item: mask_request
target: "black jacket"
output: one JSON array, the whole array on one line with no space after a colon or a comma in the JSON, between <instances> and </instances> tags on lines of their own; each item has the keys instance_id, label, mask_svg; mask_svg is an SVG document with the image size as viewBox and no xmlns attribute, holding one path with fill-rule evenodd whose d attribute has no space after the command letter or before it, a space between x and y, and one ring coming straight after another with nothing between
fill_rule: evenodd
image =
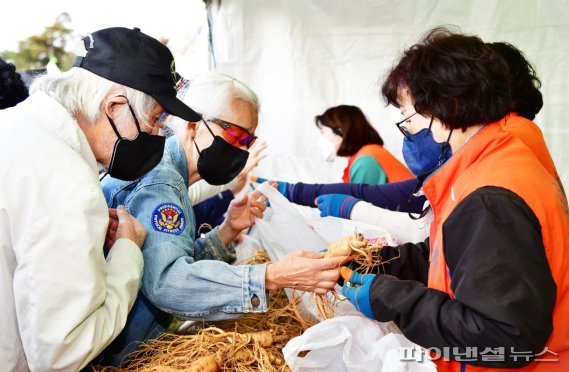
<instances>
[{"instance_id":1,"label":"black jacket","mask_svg":"<svg viewBox=\"0 0 569 372\"><path fill-rule=\"evenodd\" d=\"M375 278L370 291L370 299L375 318L380 321L394 321L410 340L426 348L435 347L449 354L450 359L458 360L468 347L477 347L478 360L467 363L479 366L510 368L527 365L531 360L513 357L512 352L531 352L533 356L543 349L553 329L552 314L556 297L556 288L545 252L539 221L525 202L511 191L496 187L485 187L475 191L459 204L443 224L443 252L449 271L454 299L444 292L427 287L429 264L429 243L407 244L396 247L385 247L382 252L382 260L400 256L377 269L384 272ZM503 347L504 362L482 360L480 353L486 349Z\"/></svg>"}]
</instances>

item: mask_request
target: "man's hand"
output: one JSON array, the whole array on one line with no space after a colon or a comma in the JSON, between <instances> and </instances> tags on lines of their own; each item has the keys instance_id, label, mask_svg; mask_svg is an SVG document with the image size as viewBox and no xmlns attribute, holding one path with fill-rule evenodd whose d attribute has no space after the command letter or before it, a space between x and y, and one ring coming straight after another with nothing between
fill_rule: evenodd
<instances>
[{"instance_id":1,"label":"man's hand","mask_svg":"<svg viewBox=\"0 0 569 372\"><path fill-rule=\"evenodd\" d=\"M116 210L118 218L118 227L116 233L116 240L121 238L125 238L131 240L140 248L143 246L147 233L146 229L143 226L139 221L127 212L123 205L119 205Z\"/></svg>"},{"instance_id":2,"label":"man's hand","mask_svg":"<svg viewBox=\"0 0 569 372\"><path fill-rule=\"evenodd\" d=\"M241 174L236 177L237 181L236 185L232 188L231 187L230 191L234 196L238 194L244 187L246 185L247 179L246 175L241 175Z\"/></svg>"},{"instance_id":3,"label":"man's hand","mask_svg":"<svg viewBox=\"0 0 569 372\"><path fill-rule=\"evenodd\" d=\"M117 210L113 208L108 208L109 218L109 222L105 239L105 247L110 249L114 244L116 240L116 235L119 223L117 212Z\"/></svg>"},{"instance_id":4,"label":"man's hand","mask_svg":"<svg viewBox=\"0 0 569 372\"><path fill-rule=\"evenodd\" d=\"M276 181L270 180L270 184L278 190L281 195L282 195L290 201L292 201L293 194L294 188L296 184L293 183L289 183L281 181ZM269 181L268 179L256 176L250 176L250 181L260 184Z\"/></svg>"},{"instance_id":5,"label":"man's hand","mask_svg":"<svg viewBox=\"0 0 569 372\"><path fill-rule=\"evenodd\" d=\"M371 319L375 319L371 306L369 293L371 288L371 285L376 275L372 274L367 274L363 275L355 271L350 270L348 267L342 267L341 274L344 280L344 284L342 288L342 294L354 305L357 310L361 312L367 317Z\"/></svg>"},{"instance_id":6,"label":"man's hand","mask_svg":"<svg viewBox=\"0 0 569 372\"><path fill-rule=\"evenodd\" d=\"M303 291L314 292L318 294L323 294L333 289L340 275L340 266L349 260L349 257L336 257L324 258L324 253L318 252L307 252L297 251L286 256L281 260L276 263L267 265L265 280L265 286L267 290L273 290L283 288L290 288Z\"/></svg>"},{"instance_id":7,"label":"man's hand","mask_svg":"<svg viewBox=\"0 0 569 372\"><path fill-rule=\"evenodd\" d=\"M251 170L257 166L261 160L265 158L268 155L264 151L268 146L267 142L263 140L255 143L249 151L249 156L246 164L243 170L238 174L246 177Z\"/></svg>"},{"instance_id":8,"label":"man's hand","mask_svg":"<svg viewBox=\"0 0 569 372\"><path fill-rule=\"evenodd\" d=\"M348 195L338 194L324 194L326 195L321 195L316 198L315 204L320 211L321 216L324 217L329 216L338 217L346 219L350 219L351 212L356 203L360 201L360 200Z\"/></svg>"},{"instance_id":9,"label":"man's hand","mask_svg":"<svg viewBox=\"0 0 569 372\"><path fill-rule=\"evenodd\" d=\"M243 230L253 225L255 221L255 218L263 218L263 213L267 207L265 203L268 198L258 191L252 191L239 200L233 200L229 205L226 218L220 226L219 230L223 243L227 246Z\"/></svg>"}]
</instances>

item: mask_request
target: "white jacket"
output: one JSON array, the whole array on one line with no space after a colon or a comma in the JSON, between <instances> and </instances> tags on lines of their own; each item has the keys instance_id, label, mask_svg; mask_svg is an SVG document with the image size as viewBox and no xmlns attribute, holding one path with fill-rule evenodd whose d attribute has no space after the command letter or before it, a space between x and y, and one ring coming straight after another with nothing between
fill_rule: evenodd
<instances>
[{"instance_id":1,"label":"white jacket","mask_svg":"<svg viewBox=\"0 0 569 372\"><path fill-rule=\"evenodd\" d=\"M81 369L120 333L125 324L128 312L133 304L139 288L143 265L140 249L130 240L119 238L105 262L103 247L108 221L108 211L98 180L97 164L86 138L77 123L61 105L44 93L36 93L16 107L0 111L0 281L0 367L3 371L48 370L68 371Z\"/></svg>"},{"instance_id":2,"label":"white jacket","mask_svg":"<svg viewBox=\"0 0 569 372\"><path fill-rule=\"evenodd\" d=\"M415 243L424 241L428 236L430 223L432 220L432 212L423 218L418 220L414 220L409 217L408 213L392 211L377 207L367 202L359 201L354 206L351 212L350 220L362 222L373 225L380 226L389 232L397 244L404 244L410 242Z\"/></svg>"},{"instance_id":3,"label":"white jacket","mask_svg":"<svg viewBox=\"0 0 569 372\"><path fill-rule=\"evenodd\" d=\"M205 200L221 193L234 187L237 183L237 177L227 184L218 186L210 185L203 179L191 184L188 191L191 204L195 205Z\"/></svg>"}]
</instances>

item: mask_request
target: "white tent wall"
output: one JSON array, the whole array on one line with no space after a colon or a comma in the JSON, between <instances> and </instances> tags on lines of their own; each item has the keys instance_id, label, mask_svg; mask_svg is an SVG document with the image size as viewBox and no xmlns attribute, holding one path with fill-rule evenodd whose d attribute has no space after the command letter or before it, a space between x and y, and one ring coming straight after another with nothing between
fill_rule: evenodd
<instances>
[{"instance_id":1,"label":"white tent wall","mask_svg":"<svg viewBox=\"0 0 569 372\"><path fill-rule=\"evenodd\" d=\"M223 0L209 5L214 69L234 75L248 84L259 94L262 104L262 112L258 135L269 142L271 156L261 164L257 173L278 179L328 182L340 179L342 163L331 165L319 160L315 148L315 141L319 134L312 119L329 107L341 104L358 105L384 139L387 149L401 159L402 137L393 124L401 118L397 109L386 106L378 94L383 78L403 49L411 45L430 28L440 25L456 25L464 32L478 35L485 41L507 41L520 48L534 65L541 80L545 105L535 120L542 130L566 189L569 189L569 101L569 42L569 0L487 0L483 1L431 0L349 0Z\"/></svg>"}]
</instances>

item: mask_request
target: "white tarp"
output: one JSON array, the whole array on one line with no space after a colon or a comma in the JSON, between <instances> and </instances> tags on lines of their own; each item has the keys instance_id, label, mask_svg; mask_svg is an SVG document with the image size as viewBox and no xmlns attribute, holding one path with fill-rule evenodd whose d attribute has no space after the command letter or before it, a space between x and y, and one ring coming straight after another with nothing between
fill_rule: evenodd
<instances>
[{"instance_id":1,"label":"white tarp","mask_svg":"<svg viewBox=\"0 0 569 372\"><path fill-rule=\"evenodd\" d=\"M312 119L329 107L341 104L352 104L361 107L383 138L388 149L401 159L402 137L393 124L401 118L397 110L391 107L386 108L378 93L384 74L404 48L414 43L424 32L437 25L452 24L459 26L464 32L476 34L486 41L508 41L521 49L535 66L541 81L545 104L536 121L542 129L566 189L569 189L569 114L567 106L569 95L569 14L569 0L536 1L532 0L401 0L350 0L223 0L220 5L211 5L212 39L216 70L233 74L247 83L260 95L262 102L261 124L258 134L269 141L271 154L279 156L280 165L275 165L274 156L262 162L258 172L270 177L292 181L340 181L341 167L317 162L314 144L318 134ZM292 165L282 166L284 159L288 159ZM306 165L306 171L298 168Z\"/></svg>"}]
</instances>

